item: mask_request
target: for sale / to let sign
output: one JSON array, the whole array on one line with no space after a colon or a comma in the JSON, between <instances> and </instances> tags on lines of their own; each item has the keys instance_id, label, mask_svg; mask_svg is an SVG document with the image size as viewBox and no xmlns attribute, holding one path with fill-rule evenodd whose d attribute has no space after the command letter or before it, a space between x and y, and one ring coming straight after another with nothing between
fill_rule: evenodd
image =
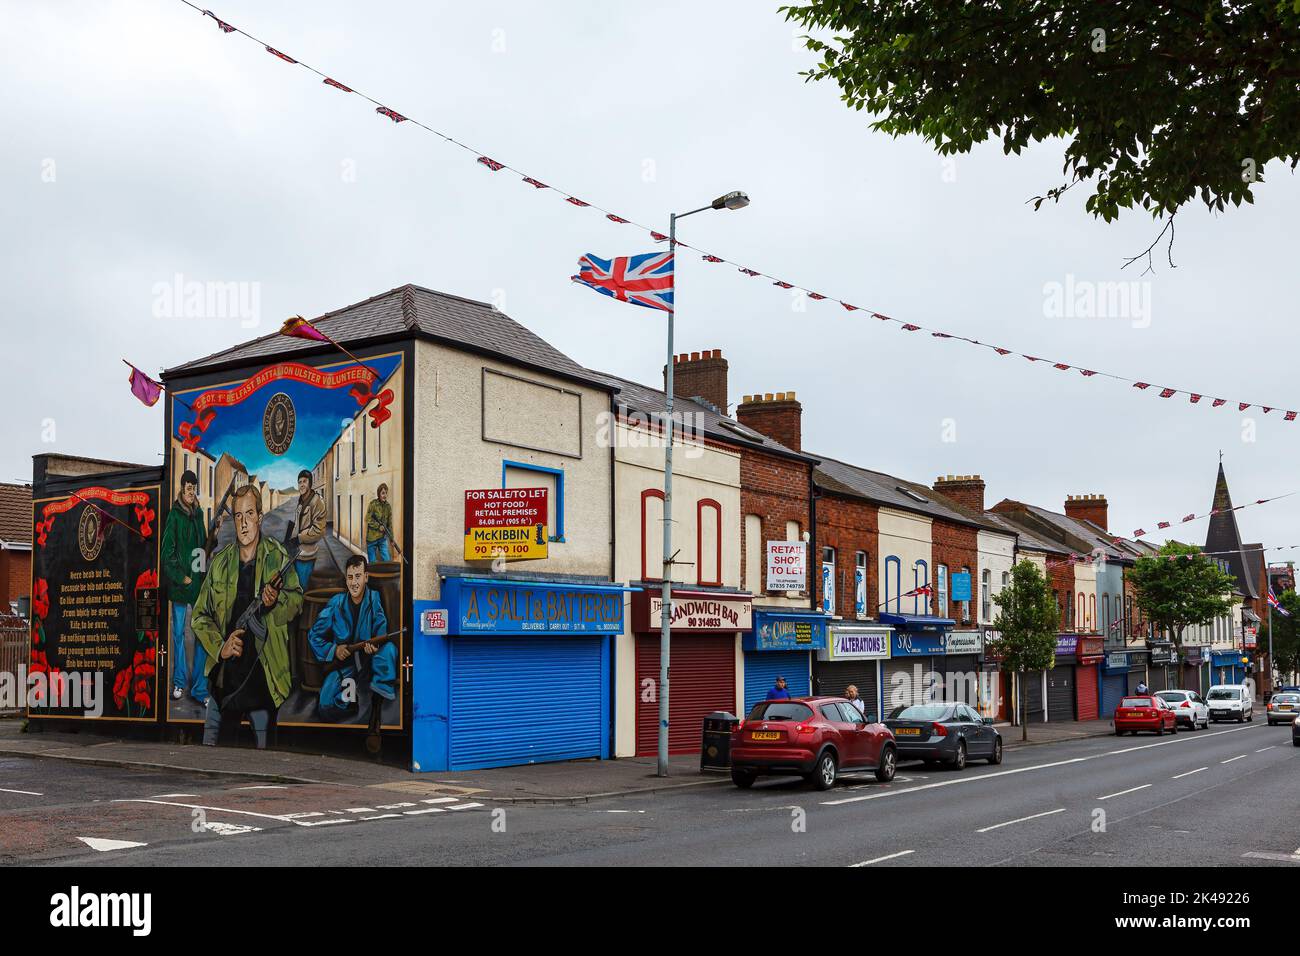
<instances>
[{"instance_id":1,"label":"for sale / to let sign","mask_svg":"<svg viewBox=\"0 0 1300 956\"><path fill-rule=\"evenodd\" d=\"M549 488L505 488L499 489L467 490L465 494L465 545L464 556L466 560L490 560L499 556L507 560L540 559L548 556L548 542Z\"/></svg>"}]
</instances>

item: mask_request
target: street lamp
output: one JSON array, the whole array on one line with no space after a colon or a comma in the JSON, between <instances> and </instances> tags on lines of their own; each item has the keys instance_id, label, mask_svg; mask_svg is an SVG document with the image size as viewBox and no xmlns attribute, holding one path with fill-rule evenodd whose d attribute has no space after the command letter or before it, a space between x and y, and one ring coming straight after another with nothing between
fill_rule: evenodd
<instances>
[{"instance_id":1,"label":"street lamp","mask_svg":"<svg viewBox=\"0 0 1300 956\"><path fill-rule=\"evenodd\" d=\"M666 408L665 419L667 436L665 450L663 514L663 570L662 575L658 750L657 777L668 777L669 681L673 554L672 547L672 455L675 426L673 420L674 392L674 326L676 295L676 270L674 261L674 309L669 312L667 344L666 387ZM679 214L673 213L670 218L669 249L675 255L675 232L678 219L708 210L728 209L735 210L749 205L749 197L742 191L731 191L717 198L710 205Z\"/></svg>"}]
</instances>

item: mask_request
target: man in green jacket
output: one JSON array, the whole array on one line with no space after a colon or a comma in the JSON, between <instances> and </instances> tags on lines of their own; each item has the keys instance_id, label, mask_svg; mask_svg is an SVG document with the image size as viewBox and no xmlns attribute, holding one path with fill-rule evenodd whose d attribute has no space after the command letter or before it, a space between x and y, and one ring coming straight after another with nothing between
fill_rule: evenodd
<instances>
[{"instance_id":1,"label":"man in green jacket","mask_svg":"<svg viewBox=\"0 0 1300 956\"><path fill-rule=\"evenodd\" d=\"M284 702L291 690L289 626L301 609L302 593L296 570L285 547L261 534L262 504L258 488L250 484L236 491L231 507L236 541L214 554L194 607L191 627L211 658L208 668L212 692L206 710L203 744L215 747L223 721L248 717L258 749L265 749L271 716ZM243 612L258 600L266 635L261 641L248 629L235 626ZM277 584L274 580L282 569L286 571Z\"/></svg>"},{"instance_id":2,"label":"man in green jacket","mask_svg":"<svg viewBox=\"0 0 1300 956\"><path fill-rule=\"evenodd\" d=\"M372 564L378 561L390 561L389 538L391 534L392 506L388 500L389 489L387 483L381 483L377 489L377 497L371 501L367 508L366 519L366 537L368 562Z\"/></svg>"},{"instance_id":3,"label":"man in green jacket","mask_svg":"<svg viewBox=\"0 0 1300 956\"><path fill-rule=\"evenodd\" d=\"M208 697L205 650L200 642L195 641L193 668L187 672L185 632L192 615L192 608L205 577L206 555L200 558L207 535L202 511L197 502L198 479L194 472L187 470L182 474L180 495L168 512L161 541L161 566L171 605L172 700L181 700L188 685L191 697L201 705L205 705Z\"/></svg>"}]
</instances>

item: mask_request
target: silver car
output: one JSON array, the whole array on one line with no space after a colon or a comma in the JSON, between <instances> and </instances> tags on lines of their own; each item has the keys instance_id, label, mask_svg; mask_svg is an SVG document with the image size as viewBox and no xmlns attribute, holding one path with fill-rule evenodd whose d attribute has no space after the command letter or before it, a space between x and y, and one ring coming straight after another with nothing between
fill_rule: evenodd
<instances>
[{"instance_id":1,"label":"silver car","mask_svg":"<svg viewBox=\"0 0 1300 956\"><path fill-rule=\"evenodd\" d=\"M1174 711L1177 724L1193 730L1208 728L1210 719L1208 706L1198 693L1186 690L1166 690L1158 692L1154 695L1165 701Z\"/></svg>"},{"instance_id":2,"label":"silver car","mask_svg":"<svg viewBox=\"0 0 1300 956\"><path fill-rule=\"evenodd\" d=\"M1290 692L1281 692L1273 695L1268 702L1266 710L1268 725L1293 722L1297 716L1300 716L1300 693Z\"/></svg>"}]
</instances>

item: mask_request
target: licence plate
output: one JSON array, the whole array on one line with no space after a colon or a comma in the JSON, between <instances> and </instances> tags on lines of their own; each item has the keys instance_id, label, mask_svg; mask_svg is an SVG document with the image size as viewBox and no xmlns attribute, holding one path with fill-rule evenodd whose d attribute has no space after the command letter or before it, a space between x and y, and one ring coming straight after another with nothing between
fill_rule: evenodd
<instances>
[{"instance_id":1,"label":"licence plate","mask_svg":"<svg viewBox=\"0 0 1300 956\"><path fill-rule=\"evenodd\" d=\"M920 728L899 728L895 730L895 736L920 736Z\"/></svg>"},{"instance_id":2,"label":"licence plate","mask_svg":"<svg viewBox=\"0 0 1300 956\"><path fill-rule=\"evenodd\" d=\"M779 732L766 732L758 731L751 734L751 740L770 741L780 740L781 736Z\"/></svg>"},{"instance_id":3,"label":"licence plate","mask_svg":"<svg viewBox=\"0 0 1300 956\"><path fill-rule=\"evenodd\" d=\"M1293 709L1293 705L1287 704L1282 704L1278 706L1278 710L1286 711L1290 711Z\"/></svg>"}]
</instances>

